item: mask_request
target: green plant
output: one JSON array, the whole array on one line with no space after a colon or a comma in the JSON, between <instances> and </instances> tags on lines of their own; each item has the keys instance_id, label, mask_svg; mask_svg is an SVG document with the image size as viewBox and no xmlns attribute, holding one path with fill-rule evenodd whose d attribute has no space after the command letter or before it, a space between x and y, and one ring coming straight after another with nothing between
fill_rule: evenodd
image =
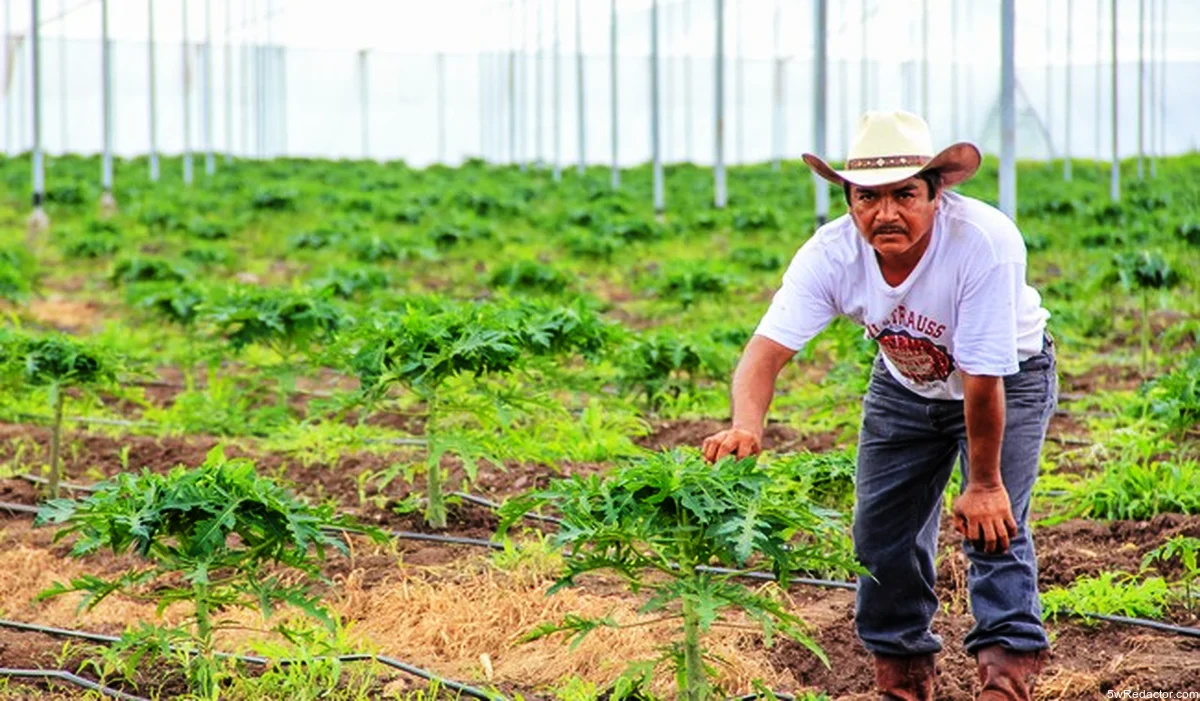
<instances>
[{"instance_id":1,"label":"green plant","mask_svg":"<svg viewBox=\"0 0 1200 701\"><path fill-rule=\"evenodd\" d=\"M126 284L146 282L181 282L191 277L191 270L178 262L166 259L141 256L130 256L118 260L113 266L109 276L110 282L115 286Z\"/></svg>"},{"instance_id":2,"label":"green plant","mask_svg":"<svg viewBox=\"0 0 1200 701\"><path fill-rule=\"evenodd\" d=\"M774 272L782 268L785 262L785 257L776 252L765 250L760 247L741 247L730 252L729 259L744 266L748 269L756 271Z\"/></svg>"},{"instance_id":3,"label":"green plant","mask_svg":"<svg viewBox=\"0 0 1200 701\"><path fill-rule=\"evenodd\" d=\"M24 301L32 291L38 266L36 259L25 250L17 247L0 248L0 299L17 302Z\"/></svg>"},{"instance_id":4,"label":"green plant","mask_svg":"<svg viewBox=\"0 0 1200 701\"><path fill-rule=\"evenodd\" d=\"M1181 579L1185 592L1184 597L1185 605L1189 611L1196 611L1195 597L1193 591L1193 583L1200 581L1200 567L1198 567L1198 555L1200 555L1200 538L1177 535L1149 552L1142 559L1142 569L1151 568L1155 562L1166 563L1177 559L1183 568Z\"/></svg>"},{"instance_id":5,"label":"green plant","mask_svg":"<svg viewBox=\"0 0 1200 701\"><path fill-rule=\"evenodd\" d=\"M1131 406L1129 411L1144 412L1170 433L1174 433L1177 439L1182 441L1188 432L1200 424L1200 355L1193 355L1167 375L1161 376L1142 386L1138 392L1142 400L1139 406Z\"/></svg>"},{"instance_id":6,"label":"green plant","mask_svg":"<svg viewBox=\"0 0 1200 701\"><path fill-rule=\"evenodd\" d=\"M247 286L233 286L221 294L210 297L202 307L202 318L214 325L237 352L251 344L261 344L273 350L281 360L276 369L280 380L279 404L286 404L287 397L294 389L297 354L308 349L311 344L330 340L347 322L346 314L327 299L304 292Z\"/></svg>"},{"instance_id":7,"label":"green plant","mask_svg":"<svg viewBox=\"0 0 1200 701\"><path fill-rule=\"evenodd\" d=\"M1162 616L1169 596L1169 588L1161 577L1151 577L1139 581L1135 575L1108 571L1100 573L1097 577L1081 577L1075 580L1069 588L1053 587L1041 595L1044 617L1055 620L1059 615L1082 614L1119 615L1154 619Z\"/></svg>"},{"instance_id":8,"label":"green plant","mask_svg":"<svg viewBox=\"0 0 1200 701\"><path fill-rule=\"evenodd\" d=\"M391 283L391 277L387 272L375 268L363 267L348 267L344 268L331 268L322 275L309 281L309 285L321 295L328 294L345 299L350 299L361 293L367 293L377 290L387 288Z\"/></svg>"},{"instance_id":9,"label":"green plant","mask_svg":"<svg viewBox=\"0 0 1200 701\"><path fill-rule=\"evenodd\" d=\"M855 449L849 448L844 450L815 453L804 451L772 456L766 463L765 468L780 484L796 491L802 496L829 508L844 509L853 502L856 465Z\"/></svg>"},{"instance_id":10,"label":"green plant","mask_svg":"<svg viewBox=\"0 0 1200 701\"><path fill-rule=\"evenodd\" d=\"M624 391L640 391L651 409L657 409L666 398L677 398L683 393L693 389L698 381L722 379L728 376L729 364L717 349L700 339L681 339L677 334L657 333L637 339L628 345L619 355L620 383Z\"/></svg>"},{"instance_id":11,"label":"green plant","mask_svg":"<svg viewBox=\"0 0 1200 701\"><path fill-rule=\"evenodd\" d=\"M487 456L467 434L443 424L453 408L442 388L449 379L461 375L475 376L500 375L516 371L524 361L537 356L572 353L593 354L599 352L608 336L608 328L593 311L581 304L563 308L524 304L512 307L496 305L446 303L439 306L410 306L403 313L380 318L356 331L358 351L349 361L349 368L359 379L365 401L371 405L395 385L402 385L416 394L424 404L425 429L428 451L426 464L427 522L435 528L444 528L446 524L441 457L449 452L462 458L470 480L475 479L476 459ZM484 383L474 383L475 393L489 393L489 389ZM512 401L497 395L490 396L496 402Z\"/></svg>"},{"instance_id":12,"label":"green plant","mask_svg":"<svg viewBox=\"0 0 1200 701\"><path fill-rule=\"evenodd\" d=\"M490 284L495 287L502 287L525 292L544 292L554 294L560 293L567 289L570 283L566 274L551 266L529 260L514 261L499 268L491 275Z\"/></svg>"},{"instance_id":13,"label":"green plant","mask_svg":"<svg viewBox=\"0 0 1200 701\"><path fill-rule=\"evenodd\" d=\"M1143 375L1147 373L1149 362L1150 332L1150 294L1152 290L1161 290L1173 288L1180 282L1180 276L1160 253L1142 250L1142 251L1114 255L1113 265L1122 284L1126 289L1140 291L1142 303L1141 328L1141 367Z\"/></svg>"},{"instance_id":14,"label":"green plant","mask_svg":"<svg viewBox=\"0 0 1200 701\"><path fill-rule=\"evenodd\" d=\"M43 387L48 388L52 419L48 492L56 499L59 493L61 439L67 389L90 391L115 384L118 371L125 368L124 360L110 349L103 345L81 341L60 333L36 336L10 329L0 329L0 376L11 389Z\"/></svg>"},{"instance_id":15,"label":"green plant","mask_svg":"<svg viewBox=\"0 0 1200 701\"><path fill-rule=\"evenodd\" d=\"M665 273L660 281L654 284L653 288L661 296L678 300L686 309L701 297L717 295L728 292L734 281L728 274L711 269L705 264L689 262L675 265Z\"/></svg>"},{"instance_id":16,"label":"green plant","mask_svg":"<svg viewBox=\"0 0 1200 701\"><path fill-rule=\"evenodd\" d=\"M162 609L174 602L187 602L192 607L188 627L177 629L171 638L190 640L196 652L188 675L201 697L216 698L218 686L212 634L223 625L215 614L233 608L256 609L268 618L278 605L290 605L333 629L334 623L310 589L310 582L321 578L319 565L328 549L347 551L346 545L329 529L365 530L344 515L336 515L332 504L315 507L300 501L281 486L256 474L253 462L245 459L227 459L219 446L196 468L177 467L166 475L147 472L120 474L99 486L98 490L82 500L56 499L41 506L37 523L59 525L55 540L75 535L72 556L85 557L106 548L117 555L133 552L148 561L110 579L86 573L66 584L58 583L38 596L43 599L71 592L83 592L82 608L91 609L115 592L150 598ZM299 573L300 580L281 576L280 567ZM366 528L369 534L383 541L379 532Z\"/></svg>"},{"instance_id":17,"label":"green plant","mask_svg":"<svg viewBox=\"0 0 1200 701\"><path fill-rule=\"evenodd\" d=\"M1161 513L1200 514L1200 462L1182 459L1175 461L1148 460L1144 462L1116 461L1108 463L1100 474L1091 479L1080 481L1066 499L1074 516L1104 519L1148 519Z\"/></svg>"},{"instance_id":18,"label":"green plant","mask_svg":"<svg viewBox=\"0 0 1200 701\"><path fill-rule=\"evenodd\" d=\"M548 488L512 499L500 509L500 536L524 515L547 507L558 511L563 521L554 542L569 551L562 574L549 593L574 584L580 575L606 570L622 578L633 592L647 590L650 596L640 612L662 614L656 622L677 621L682 638L668 647L649 667L672 662L681 699L713 698L703 643L704 632L729 622L728 612L739 611L761 626L768 646L777 632L793 637L828 664L823 652L802 630L803 623L775 596L748 590L736 582L735 575L697 568L721 564L741 573L757 565L767 567L782 581L796 571L834 566L859 571L858 565L826 552L822 536L841 531L836 514L774 487L770 476L750 459L738 461L728 457L711 466L694 450L678 450L635 460L606 474L553 481ZM557 633L568 633L576 640L600 627L627 628L611 618L591 619L569 614L564 620L540 625L523 637L526 641ZM794 540L800 534L810 537L807 541Z\"/></svg>"},{"instance_id":19,"label":"green plant","mask_svg":"<svg viewBox=\"0 0 1200 701\"><path fill-rule=\"evenodd\" d=\"M196 328L202 306L206 299L204 291L193 283L143 283L132 287L130 293L137 305L178 326L183 330L187 341L187 355L183 370L186 391L194 390L194 367L196 359Z\"/></svg>"}]
</instances>

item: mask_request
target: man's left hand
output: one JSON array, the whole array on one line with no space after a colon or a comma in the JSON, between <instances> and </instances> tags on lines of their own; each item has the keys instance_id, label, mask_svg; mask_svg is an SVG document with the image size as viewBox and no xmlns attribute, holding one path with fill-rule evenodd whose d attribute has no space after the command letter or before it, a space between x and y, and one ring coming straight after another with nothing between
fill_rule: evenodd
<instances>
[{"instance_id":1,"label":"man's left hand","mask_svg":"<svg viewBox=\"0 0 1200 701\"><path fill-rule=\"evenodd\" d=\"M1007 492L1003 485L987 486L973 486L968 483L967 489L954 501L953 512L956 530L965 538L974 541L977 547L981 544L984 551L988 553L1002 553L1007 551L1012 538L1016 537L1018 530L1012 512L1011 503Z\"/></svg>"}]
</instances>

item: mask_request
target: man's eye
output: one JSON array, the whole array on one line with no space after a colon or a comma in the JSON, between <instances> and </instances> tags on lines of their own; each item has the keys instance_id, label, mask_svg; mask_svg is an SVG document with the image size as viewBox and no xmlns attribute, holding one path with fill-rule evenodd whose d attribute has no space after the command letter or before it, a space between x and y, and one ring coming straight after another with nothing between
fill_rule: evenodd
<instances>
[{"instance_id":1,"label":"man's eye","mask_svg":"<svg viewBox=\"0 0 1200 701\"><path fill-rule=\"evenodd\" d=\"M905 200L911 199L913 197L912 193L900 193L898 196L900 199Z\"/></svg>"}]
</instances>

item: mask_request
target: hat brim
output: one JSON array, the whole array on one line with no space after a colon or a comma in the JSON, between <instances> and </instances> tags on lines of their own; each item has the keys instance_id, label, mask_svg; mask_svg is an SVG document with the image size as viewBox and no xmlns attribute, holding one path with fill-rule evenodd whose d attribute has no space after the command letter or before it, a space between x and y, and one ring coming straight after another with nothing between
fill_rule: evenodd
<instances>
[{"instance_id":1,"label":"hat brim","mask_svg":"<svg viewBox=\"0 0 1200 701\"><path fill-rule=\"evenodd\" d=\"M848 183L863 187L874 187L902 181L914 176L923 171L936 170L940 173L943 187L951 187L961 183L974 176L981 164L981 153L975 145L968 142L959 142L945 148L924 165L919 167L912 166L838 171L816 155L808 153L803 154L803 160L815 173L833 184L841 186Z\"/></svg>"}]
</instances>

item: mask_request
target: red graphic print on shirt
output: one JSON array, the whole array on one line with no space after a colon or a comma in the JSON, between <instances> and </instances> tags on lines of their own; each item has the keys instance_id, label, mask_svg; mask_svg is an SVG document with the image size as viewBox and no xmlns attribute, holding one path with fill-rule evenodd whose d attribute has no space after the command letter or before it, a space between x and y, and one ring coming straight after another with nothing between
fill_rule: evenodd
<instances>
[{"instance_id":1,"label":"red graphic print on shirt","mask_svg":"<svg viewBox=\"0 0 1200 701\"><path fill-rule=\"evenodd\" d=\"M875 337L881 349L899 372L914 383L926 383L946 380L954 369L953 360L943 346L935 344L927 338L915 337L904 331L884 330Z\"/></svg>"}]
</instances>

